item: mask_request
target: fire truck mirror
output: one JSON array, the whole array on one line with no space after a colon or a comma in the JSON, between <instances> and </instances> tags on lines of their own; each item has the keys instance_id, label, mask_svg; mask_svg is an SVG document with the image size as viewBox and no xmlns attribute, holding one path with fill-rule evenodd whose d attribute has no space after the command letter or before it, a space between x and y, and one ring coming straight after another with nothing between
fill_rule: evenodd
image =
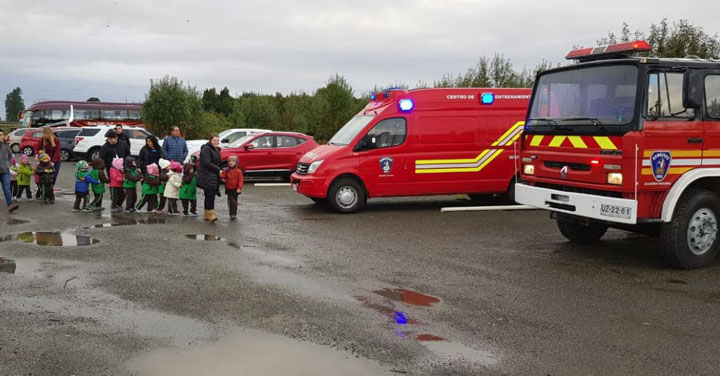
<instances>
[{"instance_id":1,"label":"fire truck mirror","mask_svg":"<svg viewBox=\"0 0 720 376\"><path fill-rule=\"evenodd\" d=\"M685 72L683 83L683 107L696 109L701 107L703 102L703 76L701 72L692 69Z\"/></svg>"}]
</instances>

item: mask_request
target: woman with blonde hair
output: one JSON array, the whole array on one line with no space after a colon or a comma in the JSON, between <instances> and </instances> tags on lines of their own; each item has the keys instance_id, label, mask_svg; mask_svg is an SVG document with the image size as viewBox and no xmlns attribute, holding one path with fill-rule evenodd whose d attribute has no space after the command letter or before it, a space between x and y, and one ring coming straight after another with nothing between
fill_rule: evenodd
<instances>
[{"instance_id":1,"label":"woman with blonde hair","mask_svg":"<svg viewBox=\"0 0 720 376\"><path fill-rule=\"evenodd\" d=\"M42 135L36 147L36 157L42 153L46 153L50 158L55 170L54 179L56 182L60 170L61 162L61 147L59 139L54 133L51 128L46 126L42 128Z\"/></svg>"}]
</instances>

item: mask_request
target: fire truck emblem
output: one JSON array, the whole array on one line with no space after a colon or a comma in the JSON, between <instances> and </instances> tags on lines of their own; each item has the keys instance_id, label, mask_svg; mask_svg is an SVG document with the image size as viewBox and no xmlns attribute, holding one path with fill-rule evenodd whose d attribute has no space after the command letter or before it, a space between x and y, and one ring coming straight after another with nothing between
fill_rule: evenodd
<instances>
[{"instance_id":1,"label":"fire truck emblem","mask_svg":"<svg viewBox=\"0 0 720 376\"><path fill-rule=\"evenodd\" d=\"M569 167L567 166L565 166L561 168L560 172L562 179L566 179L569 171Z\"/></svg>"},{"instance_id":2,"label":"fire truck emblem","mask_svg":"<svg viewBox=\"0 0 720 376\"><path fill-rule=\"evenodd\" d=\"M665 179L668 173L671 162L672 157L670 152L666 151L661 151L659 152L654 152L651 157L651 162L652 172L655 179L659 182Z\"/></svg>"},{"instance_id":3,"label":"fire truck emblem","mask_svg":"<svg viewBox=\"0 0 720 376\"><path fill-rule=\"evenodd\" d=\"M393 166L393 158L391 157L384 157L379 160L380 166L384 174L388 174L390 173Z\"/></svg>"}]
</instances>

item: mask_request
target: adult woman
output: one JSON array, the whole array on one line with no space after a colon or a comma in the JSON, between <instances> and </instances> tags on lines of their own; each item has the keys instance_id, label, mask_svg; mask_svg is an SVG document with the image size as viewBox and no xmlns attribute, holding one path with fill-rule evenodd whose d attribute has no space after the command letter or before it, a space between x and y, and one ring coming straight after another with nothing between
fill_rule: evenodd
<instances>
[{"instance_id":1,"label":"adult woman","mask_svg":"<svg viewBox=\"0 0 720 376\"><path fill-rule=\"evenodd\" d=\"M138 166L141 170L143 174L146 174L146 167L149 165L154 163L157 164L161 158L164 158L164 151L162 147L160 147L158 141L156 137L152 135L146 137L146 145L142 147L139 153L138 160Z\"/></svg>"},{"instance_id":2,"label":"adult woman","mask_svg":"<svg viewBox=\"0 0 720 376\"><path fill-rule=\"evenodd\" d=\"M61 146L58 137L55 135L50 127L43 127L42 132L42 136L36 146L36 158L43 152L50 156L51 162L53 163L55 172L54 177L54 183L55 185L61 166Z\"/></svg>"},{"instance_id":3,"label":"adult woman","mask_svg":"<svg viewBox=\"0 0 720 376\"><path fill-rule=\"evenodd\" d=\"M204 220L214 222L218 220L214 206L216 196L219 195L220 173L220 168L221 160L219 144L220 140L218 135L212 135L207 144L203 145L201 149L199 167L197 173L197 186L204 190Z\"/></svg>"}]
</instances>

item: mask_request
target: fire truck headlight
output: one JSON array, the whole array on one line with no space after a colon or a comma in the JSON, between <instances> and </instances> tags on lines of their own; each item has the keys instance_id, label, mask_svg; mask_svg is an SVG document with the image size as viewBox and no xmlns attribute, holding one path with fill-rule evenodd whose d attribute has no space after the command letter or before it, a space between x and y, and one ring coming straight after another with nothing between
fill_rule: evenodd
<instances>
[{"instance_id":1,"label":"fire truck headlight","mask_svg":"<svg viewBox=\"0 0 720 376\"><path fill-rule=\"evenodd\" d=\"M623 177L622 173L616 172L612 173L608 173L607 176L607 183L613 185L622 185L623 183Z\"/></svg>"},{"instance_id":2,"label":"fire truck headlight","mask_svg":"<svg viewBox=\"0 0 720 376\"><path fill-rule=\"evenodd\" d=\"M527 175L534 175L534 165L531 164L527 164L523 166L523 173Z\"/></svg>"},{"instance_id":3,"label":"fire truck headlight","mask_svg":"<svg viewBox=\"0 0 720 376\"><path fill-rule=\"evenodd\" d=\"M309 167L307 173L310 174L314 173L324 161L322 160L321 160L313 162Z\"/></svg>"}]
</instances>

